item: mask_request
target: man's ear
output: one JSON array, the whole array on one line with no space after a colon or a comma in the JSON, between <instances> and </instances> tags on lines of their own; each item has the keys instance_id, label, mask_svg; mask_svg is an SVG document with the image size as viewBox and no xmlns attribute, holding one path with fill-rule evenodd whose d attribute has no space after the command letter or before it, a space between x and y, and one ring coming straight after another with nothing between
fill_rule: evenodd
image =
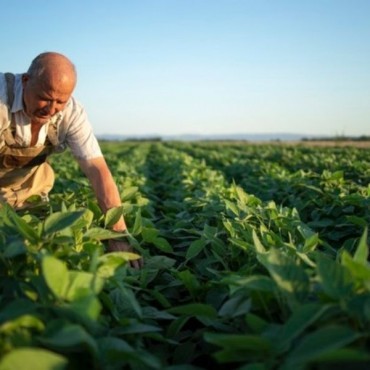
<instances>
[{"instance_id":1,"label":"man's ear","mask_svg":"<svg viewBox=\"0 0 370 370\"><path fill-rule=\"evenodd\" d=\"M29 80L30 78L29 74L25 73L23 74L22 75L22 84L24 88L25 86Z\"/></svg>"}]
</instances>

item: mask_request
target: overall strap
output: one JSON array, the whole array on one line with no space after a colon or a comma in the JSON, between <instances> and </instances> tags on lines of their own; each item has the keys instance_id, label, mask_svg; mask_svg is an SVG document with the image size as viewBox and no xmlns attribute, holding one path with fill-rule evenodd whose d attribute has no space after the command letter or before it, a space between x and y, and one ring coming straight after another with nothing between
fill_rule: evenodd
<instances>
[{"instance_id":1,"label":"overall strap","mask_svg":"<svg viewBox=\"0 0 370 370\"><path fill-rule=\"evenodd\" d=\"M15 141L10 128L10 124L12 116L11 114L11 110L14 100L14 90L15 78L14 74L10 73L5 73L4 75L7 87L7 96L8 116L8 120L9 124L8 128L3 131L3 136L8 146L9 145L14 145Z\"/></svg>"},{"instance_id":2,"label":"overall strap","mask_svg":"<svg viewBox=\"0 0 370 370\"><path fill-rule=\"evenodd\" d=\"M14 90L15 78L14 74L10 73L6 73L4 74L7 86L7 104L10 112L14 101Z\"/></svg>"}]
</instances>

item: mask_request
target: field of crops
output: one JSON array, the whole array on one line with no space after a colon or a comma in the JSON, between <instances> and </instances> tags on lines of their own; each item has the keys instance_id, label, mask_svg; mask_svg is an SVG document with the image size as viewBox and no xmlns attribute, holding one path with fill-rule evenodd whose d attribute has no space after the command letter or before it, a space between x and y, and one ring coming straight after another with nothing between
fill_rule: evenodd
<instances>
[{"instance_id":1,"label":"field of crops","mask_svg":"<svg viewBox=\"0 0 370 370\"><path fill-rule=\"evenodd\" d=\"M233 143L124 142L101 144L120 191L123 205L102 216L87 182L69 153L53 157L52 164L58 174L49 205L16 213L8 207L0 208L0 370L78 370L161 369L168 370L225 369L251 370L370 369L370 272L367 227L370 221L370 150L358 148L320 147ZM132 269L127 261L136 255L121 252L103 253L107 240L113 236L108 227L123 212L128 225L131 243L144 258L144 267L140 270Z\"/></svg>"}]
</instances>

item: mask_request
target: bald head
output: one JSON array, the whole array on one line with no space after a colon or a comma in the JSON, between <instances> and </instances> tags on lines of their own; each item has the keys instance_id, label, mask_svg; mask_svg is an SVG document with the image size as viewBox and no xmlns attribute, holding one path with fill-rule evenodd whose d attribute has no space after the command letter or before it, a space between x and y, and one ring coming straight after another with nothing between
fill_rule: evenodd
<instances>
[{"instance_id":1,"label":"bald head","mask_svg":"<svg viewBox=\"0 0 370 370\"><path fill-rule=\"evenodd\" d=\"M67 57L59 53L53 52L47 52L39 55L33 60L27 72L22 76L23 90L23 97L24 109L26 113L31 119L33 123L44 124L54 115L63 109L71 96L76 84L77 79L75 66Z\"/></svg>"},{"instance_id":2,"label":"bald head","mask_svg":"<svg viewBox=\"0 0 370 370\"><path fill-rule=\"evenodd\" d=\"M32 62L27 73L31 80L36 79L40 81L41 80L44 82L49 81L53 81L56 83L68 83L75 87L77 76L75 67L71 61L65 56L59 53L53 52L46 52L38 55Z\"/></svg>"}]
</instances>

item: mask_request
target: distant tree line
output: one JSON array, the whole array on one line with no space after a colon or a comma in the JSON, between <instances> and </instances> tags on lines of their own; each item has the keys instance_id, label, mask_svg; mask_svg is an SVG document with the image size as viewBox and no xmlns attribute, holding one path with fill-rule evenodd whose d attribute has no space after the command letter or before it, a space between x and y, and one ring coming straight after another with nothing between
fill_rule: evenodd
<instances>
[{"instance_id":1,"label":"distant tree line","mask_svg":"<svg viewBox=\"0 0 370 370\"><path fill-rule=\"evenodd\" d=\"M302 141L370 141L370 136L362 135L360 136L355 137L353 136L338 136L328 137L308 138L302 138Z\"/></svg>"},{"instance_id":2,"label":"distant tree line","mask_svg":"<svg viewBox=\"0 0 370 370\"><path fill-rule=\"evenodd\" d=\"M160 137L150 137L144 138L132 137L128 137L123 139L121 138L116 138L118 139L112 138L113 139L101 138L98 140L101 142L111 142L124 141L128 141L133 142L131 141L138 142L158 142L162 141L162 138Z\"/></svg>"}]
</instances>

